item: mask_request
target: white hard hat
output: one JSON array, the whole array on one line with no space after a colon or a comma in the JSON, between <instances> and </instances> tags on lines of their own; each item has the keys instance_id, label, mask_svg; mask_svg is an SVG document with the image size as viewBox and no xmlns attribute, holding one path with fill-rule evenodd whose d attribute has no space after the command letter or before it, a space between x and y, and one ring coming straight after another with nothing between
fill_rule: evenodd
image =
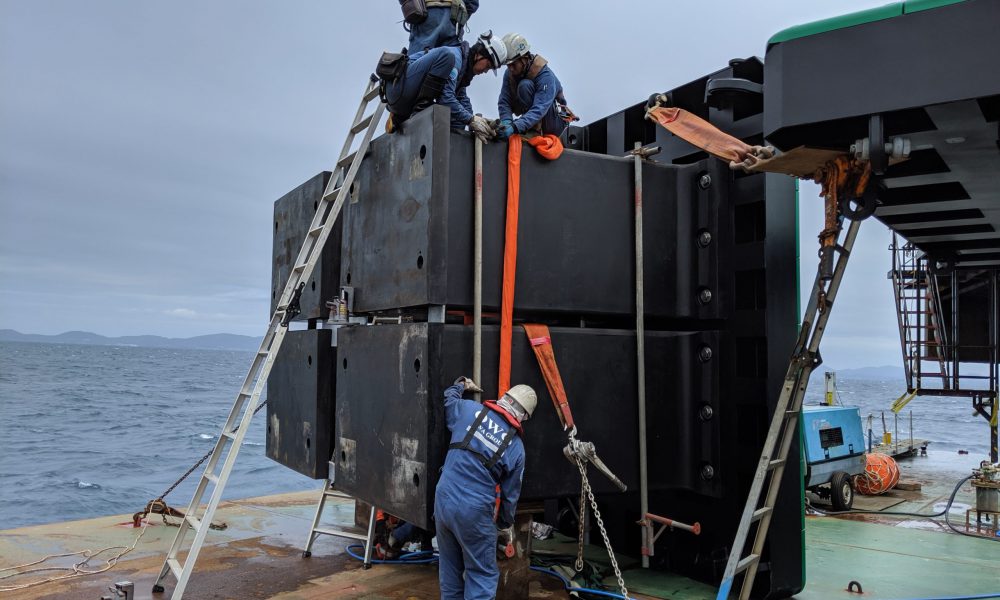
<instances>
[{"instance_id":1,"label":"white hard hat","mask_svg":"<svg viewBox=\"0 0 1000 600\"><path fill-rule=\"evenodd\" d=\"M530 45L522 35L514 32L511 32L503 36L503 41L506 47L508 59L512 60L529 53L531 48Z\"/></svg>"},{"instance_id":2,"label":"white hard hat","mask_svg":"<svg viewBox=\"0 0 1000 600\"><path fill-rule=\"evenodd\" d=\"M484 53L490 61L491 65L494 70L504 65L508 62L508 57L507 46L504 41L493 37L492 30L479 35L478 42L482 44Z\"/></svg>"},{"instance_id":3,"label":"white hard hat","mask_svg":"<svg viewBox=\"0 0 1000 600\"><path fill-rule=\"evenodd\" d=\"M527 420L532 416L537 404L537 396L535 391L529 386L522 383L511 388L505 393L505 397L512 403L523 409L526 416L521 420Z\"/></svg>"}]
</instances>

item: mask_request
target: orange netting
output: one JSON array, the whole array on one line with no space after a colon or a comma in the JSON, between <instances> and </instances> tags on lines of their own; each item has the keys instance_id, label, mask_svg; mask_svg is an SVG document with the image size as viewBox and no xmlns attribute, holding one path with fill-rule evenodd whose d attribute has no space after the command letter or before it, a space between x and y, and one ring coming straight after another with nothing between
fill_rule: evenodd
<instances>
[{"instance_id":1,"label":"orange netting","mask_svg":"<svg viewBox=\"0 0 1000 600\"><path fill-rule=\"evenodd\" d=\"M867 455L865 473L855 476L853 483L857 492L864 495L877 495L887 492L897 484L899 479L899 469L895 460L890 456L879 453L871 453Z\"/></svg>"}]
</instances>

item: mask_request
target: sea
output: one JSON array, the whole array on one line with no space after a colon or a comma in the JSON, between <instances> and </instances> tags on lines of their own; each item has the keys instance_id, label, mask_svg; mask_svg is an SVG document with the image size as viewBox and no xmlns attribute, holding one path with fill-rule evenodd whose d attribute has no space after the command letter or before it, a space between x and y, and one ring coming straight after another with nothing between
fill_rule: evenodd
<instances>
[{"instance_id":1,"label":"sea","mask_svg":"<svg viewBox=\"0 0 1000 600\"><path fill-rule=\"evenodd\" d=\"M0 529L136 512L165 490L212 447L254 355L247 352L12 342L0 342ZM870 414L875 442L882 436L882 413L888 429L899 439L909 438L911 413L913 437L930 440L928 457L921 458L920 467L950 481L960 479L989 454L988 426L984 419L974 415L970 400L961 398L915 398L896 419L888 408L903 390L904 382L838 378L838 398L844 405L859 406L865 427ZM323 484L299 474L265 457L265 418L258 414L251 427L223 497L233 499L320 488ZM166 497L169 504L183 510L192 496L202 466ZM823 396L823 378L819 373L813 380L805 402L819 403Z\"/></svg>"}]
</instances>

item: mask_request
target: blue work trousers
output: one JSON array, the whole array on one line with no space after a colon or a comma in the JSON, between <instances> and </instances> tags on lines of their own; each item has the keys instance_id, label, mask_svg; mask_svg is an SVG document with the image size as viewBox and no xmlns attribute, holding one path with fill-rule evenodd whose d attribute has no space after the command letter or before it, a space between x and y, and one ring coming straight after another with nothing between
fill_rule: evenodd
<instances>
[{"instance_id":1,"label":"blue work trousers","mask_svg":"<svg viewBox=\"0 0 1000 600\"><path fill-rule=\"evenodd\" d=\"M524 114L530 110L534 103L535 91L536 87L534 81L527 79L523 79L517 84L516 100L513 107L515 114ZM560 135L567 125L566 121L559 116L556 101L552 105L544 115L536 126L540 126L543 134L547 134Z\"/></svg>"},{"instance_id":2,"label":"blue work trousers","mask_svg":"<svg viewBox=\"0 0 1000 600\"><path fill-rule=\"evenodd\" d=\"M495 598L499 575L496 559L497 531L493 518L493 507L488 504L469 502L467 498L455 497L462 495L437 488L434 513L439 553L439 580L442 600L491 600Z\"/></svg>"},{"instance_id":3,"label":"blue work trousers","mask_svg":"<svg viewBox=\"0 0 1000 600\"><path fill-rule=\"evenodd\" d=\"M388 108L394 114L409 116L418 99L418 95L424 80L429 74L448 80L456 66L456 58L453 49L437 48L409 60L406 75L387 87Z\"/></svg>"}]
</instances>

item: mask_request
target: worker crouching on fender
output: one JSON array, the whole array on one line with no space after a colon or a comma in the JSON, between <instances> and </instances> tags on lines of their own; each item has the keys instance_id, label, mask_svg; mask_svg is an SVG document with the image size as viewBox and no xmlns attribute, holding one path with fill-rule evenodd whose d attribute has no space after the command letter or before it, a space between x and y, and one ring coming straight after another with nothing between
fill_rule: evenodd
<instances>
[{"instance_id":1,"label":"worker crouching on fender","mask_svg":"<svg viewBox=\"0 0 1000 600\"><path fill-rule=\"evenodd\" d=\"M503 38L507 51L509 63L505 73L498 102L499 122L498 137L505 139L517 133L523 134L532 132L559 136L570 122L578 120L566 104L562 85L543 57L530 53L530 46L524 37L516 33L508 33Z\"/></svg>"},{"instance_id":2,"label":"worker crouching on fender","mask_svg":"<svg viewBox=\"0 0 1000 600\"><path fill-rule=\"evenodd\" d=\"M442 600L487 600L495 597L499 574L495 555L499 533L513 525L516 506L520 493L525 460L524 446L520 436L522 422L530 418L538 401L533 389L525 385L514 386L496 402L479 403L461 398L466 391L482 391L469 378L461 377L444 392L446 424L451 434L451 444L436 488L434 514L439 553L439 577Z\"/></svg>"},{"instance_id":3,"label":"worker crouching on fender","mask_svg":"<svg viewBox=\"0 0 1000 600\"><path fill-rule=\"evenodd\" d=\"M451 129L464 129L467 125L476 135L488 140L495 136L493 128L485 118L473 114L471 102L466 91L473 78L491 69L495 70L506 63L506 46L501 40L493 38L492 33L485 33L471 47L465 42L456 47L441 47L408 55L405 71L397 78L383 83L385 100L391 116L387 131L393 131L412 115L436 103L448 106L451 112Z\"/></svg>"}]
</instances>

